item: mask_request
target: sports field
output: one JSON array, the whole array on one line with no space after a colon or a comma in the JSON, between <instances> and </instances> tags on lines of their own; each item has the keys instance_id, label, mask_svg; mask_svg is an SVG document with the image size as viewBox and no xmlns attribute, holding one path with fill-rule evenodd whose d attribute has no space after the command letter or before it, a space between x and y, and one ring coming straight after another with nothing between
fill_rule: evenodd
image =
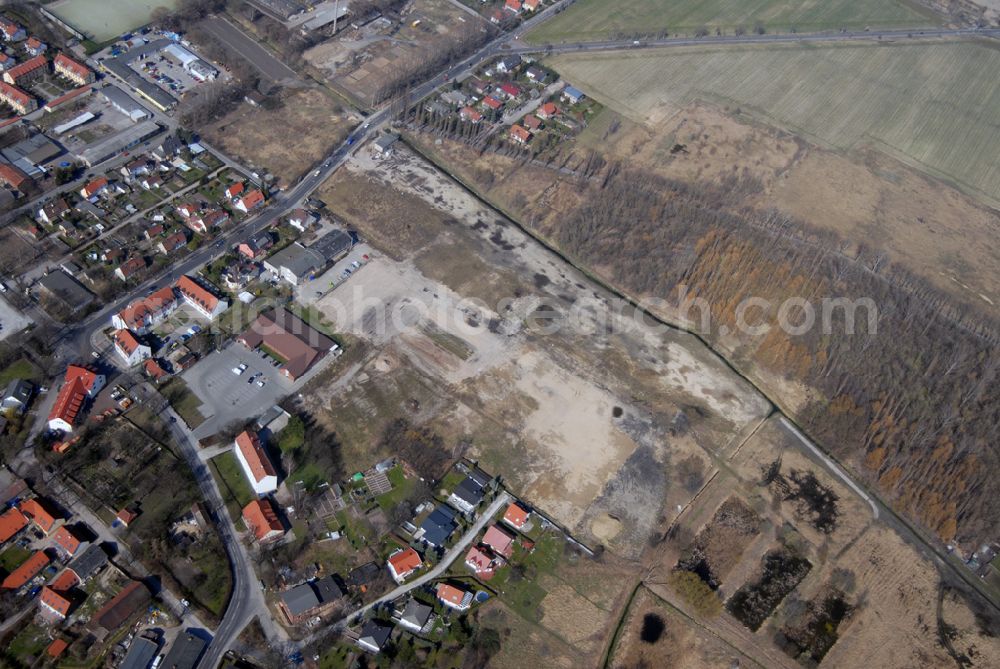
<instances>
[{"instance_id":1,"label":"sports field","mask_svg":"<svg viewBox=\"0 0 1000 669\"><path fill-rule=\"evenodd\" d=\"M674 114L685 103L702 100L750 113L773 124L795 131L820 145L844 150L867 142L905 161L995 201L1000 198L1000 80L1000 51L988 44L966 41L900 45L861 45L667 49L637 52L558 56L550 62L566 80L633 120L653 124Z\"/></svg>"},{"instance_id":2,"label":"sports field","mask_svg":"<svg viewBox=\"0 0 1000 669\"><path fill-rule=\"evenodd\" d=\"M578 0L570 8L531 31L526 39L534 43L549 43L578 40L582 41L612 38L618 36L648 35L666 31L670 33L690 34L702 27L714 33L717 27L730 35L740 25L751 31L759 22L770 32L813 32L826 30L929 26L940 23L932 13L904 0L621 0L615 3L604 0Z\"/></svg>"},{"instance_id":3,"label":"sports field","mask_svg":"<svg viewBox=\"0 0 1000 669\"><path fill-rule=\"evenodd\" d=\"M55 16L96 42L100 43L116 37L149 23L153 10L158 7L174 8L179 0L61 0L45 7Z\"/></svg>"}]
</instances>

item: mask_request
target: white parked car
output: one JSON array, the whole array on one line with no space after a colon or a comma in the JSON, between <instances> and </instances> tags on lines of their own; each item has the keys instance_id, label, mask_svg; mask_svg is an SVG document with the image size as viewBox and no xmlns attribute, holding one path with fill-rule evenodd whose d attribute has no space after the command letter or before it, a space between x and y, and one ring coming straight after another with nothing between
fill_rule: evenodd
<instances>
[{"instance_id":1,"label":"white parked car","mask_svg":"<svg viewBox=\"0 0 1000 669\"><path fill-rule=\"evenodd\" d=\"M247 368L246 363L240 363L239 367L234 367L232 370L234 374L238 376L245 372Z\"/></svg>"}]
</instances>

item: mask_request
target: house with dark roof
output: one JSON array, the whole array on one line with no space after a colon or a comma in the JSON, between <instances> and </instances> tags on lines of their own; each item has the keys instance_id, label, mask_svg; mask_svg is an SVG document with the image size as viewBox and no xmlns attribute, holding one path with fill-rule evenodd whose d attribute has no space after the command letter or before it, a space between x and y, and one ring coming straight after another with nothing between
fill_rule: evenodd
<instances>
[{"instance_id":1,"label":"house with dark roof","mask_svg":"<svg viewBox=\"0 0 1000 669\"><path fill-rule=\"evenodd\" d=\"M239 244L238 249L239 253L252 260L257 260L264 256L273 245L274 241L270 233L265 230L257 233Z\"/></svg>"},{"instance_id":2,"label":"house with dark roof","mask_svg":"<svg viewBox=\"0 0 1000 669\"><path fill-rule=\"evenodd\" d=\"M97 544L92 544L76 557L68 564L67 568L73 572L82 584L84 583L101 571L108 562L108 557L104 550Z\"/></svg>"},{"instance_id":3,"label":"house with dark roof","mask_svg":"<svg viewBox=\"0 0 1000 669\"><path fill-rule=\"evenodd\" d=\"M159 666L163 669L195 669L207 646L207 642L203 639L194 635L189 630L179 635Z\"/></svg>"},{"instance_id":4,"label":"house with dark roof","mask_svg":"<svg viewBox=\"0 0 1000 669\"><path fill-rule=\"evenodd\" d=\"M83 309L94 301L95 295L67 273L61 270L56 270L48 273L38 280L39 292L44 296L56 300L74 313Z\"/></svg>"},{"instance_id":5,"label":"house with dark roof","mask_svg":"<svg viewBox=\"0 0 1000 669\"><path fill-rule=\"evenodd\" d=\"M138 636L133 639L123 660L117 669L149 669L150 666L160 647L158 643L152 639L147 638L143 636Z\"/></svg>"},{"instance_id":6,"label":"house with dark roof","mask_svg":"<svg viewBox=\"0 0 1000 669\"><path fill-rule=\"evenodd\" d=\"M132 581L120 592L93 615L89 624L92 629L102 629L109 632L114 631L142 609L151 598L150 592L141 581ZM164 667L174 666L165 662Z\"/></svg>"},{"instance_id":7,"label":"house with dark roof","mask_svg":"<svg viewBox=\"0 0 1000 669\"><path fill-rule=\"evenodd\" d=\"M324 256L295 242L267 258L264 262L265 269L279 276L293 285L297 285L324 267L326 263Z\"/></svg>"},{"instance_id":8,"label":"house with dark roof","mask_svg":"<svg viewBox=\"0 0 1000 669\"><path fill-rule=\"evenodd\" d=\"M0 399L0 409L6 412L11 411L17 414L23 414L31 400L33 394L34 388L33 384L29 381L22 379L12 379L5 390L2 399Z\"/></svg>"},{"instance_id":9,"label":"house with dark roof","mask_svg":"<svg viewBox=\"0 0 1000 669\"><path fill-rule=\"evenodd\" d=\"M414 539L421 541L433 547L443 547L457 526L453 511L445 505L438 505L423 521L414 535Z\"/></svg>"},{"instance_id":10,"label":"house with dark roof","mask_svg":"<svg viewBox=\"0 0 1000 669\"><path fill-rule=\"evenodd\" d=\"M488 483L489 479L479 474L474 473L469 475L452 491L447 500L449 504L463 513L468 514L472 513L479 505L483 500L485 496L485 487Z\"/></svg>"},{"instance_id":11,"label":"house with dark roof","mask_svg":"<svg viewBox=\"0 0 1000 669\"><path fill-rule=\"evenodd\" d=\"M431 616L433 610L431 606L425 604L415 599L411 598L402 612L399 619L399 624L403 627L415 633L420 633L427 623Z\"/></svg>"},{"instance_id":12,"label":"house with dark roof","mask_svg":"<svg viewBox=\"0 0 1000 669\"><path fill-rule=\"evenodd\" d=\"M279 599L279 606L287 618L290 624L296 625L313 616L321 615L344 595L332 576L327 576L321 579L300 584L282 593Z\"/></svg>"},{"instance_id":13,"label":"house with dark roof","mask_svg":"<svg viewBox=\"0 0 1000 669\"><path fill-rule=\"evenodd\" d=\"M359 634L357 641L357 645L364 650L374 653L379 653L389 640L392 630L392 626L378 620L373 619L366 622Z\"/></svg>"}]
</instances>

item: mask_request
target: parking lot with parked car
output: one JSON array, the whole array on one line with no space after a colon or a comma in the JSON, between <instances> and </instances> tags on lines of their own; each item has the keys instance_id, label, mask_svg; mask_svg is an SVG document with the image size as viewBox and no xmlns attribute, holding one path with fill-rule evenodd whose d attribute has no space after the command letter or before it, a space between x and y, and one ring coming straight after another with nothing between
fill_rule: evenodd
<instances>
[{"instance_id":1,"label":"parking lot with parked car","mask_svg":"<svg viewBox=\"0 0 1000 669\"><path fill-rule=\"evenodd\" d=\"M293 390L293 382L280 375L278 362L259 351L250 350L241 344L234 342L222 350L212 353L181 374L188 386L202 402L201 412L207 419L196 431L196 435L210 434L234 420L262 413Z\"/></svg>"}]
</instances>

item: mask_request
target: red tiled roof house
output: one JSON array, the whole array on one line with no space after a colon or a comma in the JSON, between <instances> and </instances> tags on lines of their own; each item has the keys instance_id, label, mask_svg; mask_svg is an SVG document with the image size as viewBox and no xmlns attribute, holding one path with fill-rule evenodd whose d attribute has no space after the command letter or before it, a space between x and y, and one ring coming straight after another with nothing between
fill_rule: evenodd
<instances>
[{"instance_id":1,"label":"red tiled roof house","mask_svg":"<svg viewBox=\"0 0 1000 669\"><path fill-rule=\"evenodd\" d=\"M277 489L278 480L275 468L263 448L256 432L252 431L243 431L235 438L235 454L252 488L257 495L263 495L273 492Z\"/></svg>"},{"instance_id":2,"label":"red tiled roof house","mask_svg":"<svg viewBox=\"0 0 1000 669\"><path fill-rule=\"evenodd\" d=\"M85 367L77 365L69 365L66 372L64 383L59 392L48 419L48 426L50 430L60 430L66 432L71 432L78 419L84 404L89 399L93 399L105 385L105 377L98 373Z\"/></svg>"}]
</instances>

